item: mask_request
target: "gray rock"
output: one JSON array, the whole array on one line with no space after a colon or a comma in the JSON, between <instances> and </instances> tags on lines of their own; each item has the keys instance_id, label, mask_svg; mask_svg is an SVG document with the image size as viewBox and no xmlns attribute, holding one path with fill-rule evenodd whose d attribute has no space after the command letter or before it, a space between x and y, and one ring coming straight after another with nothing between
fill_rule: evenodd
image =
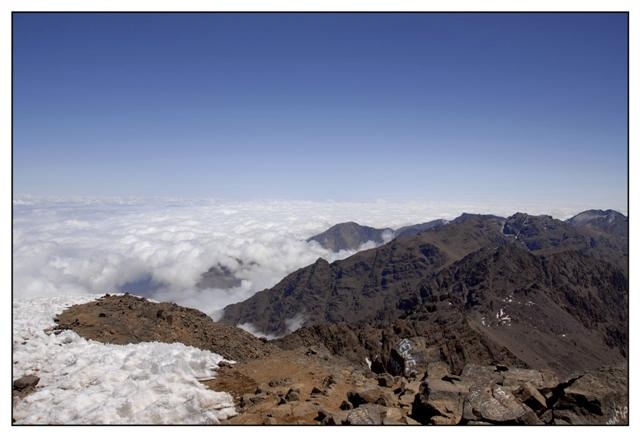
<instances>
[{"instance_id":1,"label":"gray rock","mask_svg":"<svg viewBox=\"0 0 640 437\"><path fill-rule=\"evenodd\" d=\"M350 411L346 417L345 424L352 425L380 425L386 415L386 408L380 405L368 404L364 404Z\"/></svg>"},{"instance_id":2,"label":"gray rock","mask_svg":"<svg viewBox=\"0 0 640 437\"><path fill-rule=\"evenodd\" d=\"M286 401L288 402L299 401L300 399L300 391L297 389L292 388L291 387L285 396Z\"/></svg>"},{"instance_id":3,"label":"gray rock","mask_svg":"<svg viewBox=\"0 0 640 437\"><path fill-rule=\"evenodd\" d=\"M25 375L17 379L13 383L13 390L21 392L28 391L34 389L37 385L40 379L38 376L31 374Z\"/></svg>"},{"instance_id":4,"label":"gray rock","mask_svg":"<svg viewBox=\"0 0 640 437\"><path fill-rule=\"evenodd\" d=\"M530 414L531 410L523 404L511 393L504 387L500 385L494 384L492 386L480 388L475 387L470 390L469 394L465 400L463 411L463 417L469 421L475 420L486 421L494 423L521 423L534 421Z\"/></svg>"}]
</instances>

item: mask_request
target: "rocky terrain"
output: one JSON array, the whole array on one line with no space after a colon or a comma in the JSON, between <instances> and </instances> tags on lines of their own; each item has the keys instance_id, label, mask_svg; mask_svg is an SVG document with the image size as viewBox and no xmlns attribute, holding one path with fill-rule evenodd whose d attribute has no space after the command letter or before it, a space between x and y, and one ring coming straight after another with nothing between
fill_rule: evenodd
<instances>
[{"instance_id":1,"label":"rocky terrain","mask_svg":"<svg viewBox=\"0 0 640 437\"><path fill-rule=\"evenodd\" d=\"M504 425L583 424L626 424L628 419L627 371L623 368L606 368L561 379L551 371L513 368L502 365L484 366L467 364L459 374L452 373L445 362L431 361L424 374L407 378L383 373L379 374L349 365L322 348L302 348L277 353L269 357L225 368L220 371L218 377L206 384L217 390L227 390L234 394L240 414L227 422L233 424L315 424L344 425L415 425L500 424Z\"/></svg>"},{"instance_id":2,"label":"rocky terrain","mask_svg":"<svg viewBox=\"0 0 640 437\"><path fill-rule=\"evenodd\" d=\"M131 295L107 295L97 300L86 304L72 306L55 319L57 330L72 329L83 337L105 343L124 344L155 341L167 343L177 342L218 353L228 359L240 361L265 356L276 348L238 328L214 322L205 314L197 310L183 307L170 303L154 303L144 298Z\"/></svg>"},{"instance_id":3,"label":"rocky terrain","mask_svg":"<svg viewBox=\"0 0 640 437\"><path fill-rule=\"evenodd\" d=\"M363 333L364 342L353 337L357 334L341 325L305 328L281 339L268 342L214 322L198 311L164 303L156 303L130 295L105 296L95 301L71 307L60 314L55 332L71 329L84 337L104 342L174 341L196 344L231 358L235 350L236 363L222 361L215 378L201 381L210 389L231 393L238 414L224 421L229 424L332 424L356 425L485 424L628 424L628 388L626 367L608 367L561 377L550 369L533 370L519 367L516 359L505 350L495 346L440 342L429 343L413 337L409 321L398 321L384 333L370 328ZM396 376L384 371L382 362L358 364L339 351L342 346L357 355L361 344L375 344L393 332L402 338L391 352L399 367ZM21 397L37 389L37 375L26 375L13 382L14 397ZM460 353L464 356L483 356L472 347L486 348L484 362L493 360L495 364L479 364L450 358ZM203 330L217 337L217 342L204 334ZM321 343L335 344L334 352ZM174 329L166 329L167 316ZM143 335L139 326L149 333ZM324 341L323 336L334 341Z\"/></svg>"}]
</instances>

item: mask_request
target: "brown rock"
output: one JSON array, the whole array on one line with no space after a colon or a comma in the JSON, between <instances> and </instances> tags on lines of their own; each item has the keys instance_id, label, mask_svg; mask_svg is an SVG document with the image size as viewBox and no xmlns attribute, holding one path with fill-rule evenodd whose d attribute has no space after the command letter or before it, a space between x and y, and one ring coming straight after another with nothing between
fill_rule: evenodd
<instances>
[{"instance_id":1,"label":"brown rock","mask_svg":"<svg viewBox=\"0 0 640 437\"><path fill-rule=\"evenodd\" d=\"M353 405L348 401L344 399L340 405L340 410L349 410L353 409Z\"/></svg>"},{"instance_id":2,"label":"brown rock","mask_svg":"<svg viewBox=\"0 0 640 437\"><path fill-rule=\"evenodd\" d=\"M463 413L463 406L466 395L469 393L469 385L461 381L452 380L446 381L439 379L427 379L422 383L420 393L417 395L413 405L412 417L424 424L432 423L435 424L456 424L460 423Z\"/></svg>"},{"instance_id":3,"label":"brown rock","mask_svg":"<svg viewBox=\"0 0 640 437\"><path fill-rule=\"evenodd\" d=\"M470 381L471 385L480 387L483 386L487 386L496 383L500 384L504 381L504 377L501 373L497 371L495 366L483 366L472 364L467 364L463 369L461 375L465 380Z\"/></svg>"},{"instance_id":4,"label":"brown rock","mask_svg":"<svg viewBox=\"0 0 640 437\"><path fill-rule=\"evenodd\" d=\"M587 373L577 378L570 380L553 406L554 423L564 422L574 425L591 424L628 424L628 382L626 369L618 368L605 368Z\"/></svg>"},{"instance_id":5,"label":"brown rock","mask_svg":"<svg viewBox=\"0 0 640 437\"><path fill-rule=\"evenodd\" d=\"M34 389L37 385L40 379L38 376L31 374L25 375L17 379L13 383L13 390L21 392L30 391Z\"/></svg>"},{"instance_id":6,"label":"brown rock","mask_svg":"<svg viewBox=\"0 0 640 437\"><path fill-rule=\"evenodd\" d=\"M426 377L433 379L440 379L449 374L450 370L448 364L442 361L432 362L427 364Z\"/></svg>"},{"instance_id":7,"label":"brown rock","mask_svg":"<svg viewBox=\"0 0 640 437\"><path fill-rule=\"evenodd\" d=\"M378 384L382 387L392 387L394 384L394 380L393 376L387 373L383 373L378 375L376 379L377 379Z\"/></svg>"},{"instance_id":8,"label":"brown rock","mask_svg":"<svg viewBox=\"0 0 640 437\"><path fill-rule=\"evenodd\" d=\"M549 392L559 384L560 380L554 372L550 370L521 369L510 369L501 373L504 377L503 385L514 389L527 382L533 385L536 389L542 393L546 393Z\"/></svg>"},{"instance_id":9,"label":"brown rock","mask_svg":"<svg viewBox=\"0 0 640 437\"><path fill-rule=\"evenodd\" d=\"M516 398L522 402L534 411L539 414L546 410L547 406L546 399L536 388L534 385L529 382L526 382L513 392Z\"/></svg>"},{"instance_id":10,"label":"brown rock","mask_svg":"<svg viewBox=\"0 0 640 437\"><path fill-rule=\"evenodd\" d=\"M390 391L377 387L366 386L364 388L348 392L347 397L350 403L355 407L357 407L362 404L377 404L390 407L396 405L396 399Z\"/></svg>"}]
</instances>

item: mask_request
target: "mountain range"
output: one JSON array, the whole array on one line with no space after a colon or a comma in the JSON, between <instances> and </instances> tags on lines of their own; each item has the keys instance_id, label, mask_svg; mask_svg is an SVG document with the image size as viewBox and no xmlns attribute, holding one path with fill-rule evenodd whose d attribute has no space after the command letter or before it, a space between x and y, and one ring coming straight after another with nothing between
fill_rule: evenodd
<instances>
[{"instance_id":1,"label":"mountain range","mask_svg":"<svg viewBox=\"0 0 640 437\"><path fill-rule=\"evenodd\" d=\"M456 370L469 361L490 363L501 361L537 368L551 368L560 374L625 361L628 351L628 219L617 211L584 211L566 221L520 213L506 218L490 215L464 214L454 220L403 235L383 245L330 264L322 259L287 276L272 288L262 291L245 301L226 307L222 321L231 324L251 323L259 330L272 335L287 335L287 321L295 318L304 320L302 329L281 339L282 345L321 342L334 352L356 360L366 356L381 370L394 374L403 372L398 343L409 338L426 353L437 353Z\"/></svg>"}]
</instances>

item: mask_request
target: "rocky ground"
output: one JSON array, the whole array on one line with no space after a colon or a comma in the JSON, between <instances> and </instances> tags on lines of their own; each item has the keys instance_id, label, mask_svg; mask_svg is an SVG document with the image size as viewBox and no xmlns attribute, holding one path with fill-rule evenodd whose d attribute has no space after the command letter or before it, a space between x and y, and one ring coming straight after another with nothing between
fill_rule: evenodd
<instances>
[{"instance_id":1,"label":"rocky ground","mask_svg":"<svg viewBox=\"0 0 640 437\"><path fill-rule=\"evenodd\" d=\"M483 365L467 362L461 367L442 360L442 353L421 353L420 345L413 340L402 341L396 352L404 355L403 367L397 375L373 372L367 366L333 353L320 342L313 344L280 343L268 342L231 327L216 323L200 312L171 304L155 303L133 296L107 296L87 304L73 306L59 315L56 330L71 329L85 337L104 342L117 343L151 341L176 341L210 350L237 362L222 362L216 378L201 382L211 389L230 393L234 398L238 414L224 422L230 424L348 424L409 425L428 424L443 425L466 424L628 424L628 369L611 367L562 377L550 370L527 369L501 364ZM26 375L13 382L13 395L20 398L37 389L38 375Z\"/></svg>"},{"instance_id":2,"label":"rocky ground","mask_svg":"<svg viewBox=\"0 0 640 437\"><path fill-rule=\"evenodd\" d=\"M264 356L275 350L274 346L236 327L214 322L206 314L194 309L182 307L172 303L155 303L143 298L127 294L121 295L106 295L96 301L81 305L74 305L59 315L55 321L58 329L71 329L88 339L115 344L124 344L151 341L170 343L177 342L217 353L231 360L245 360Z\"/></svg>"},{"instance_id":3,"label":"rocky ground","mask_svg":"<svg viewBox=\"0 0 640 437\"><path fill-rule=\"evenodd\" d=\"M338 360L321 347L274 353L270 356L227 367L220 371L217 378L206 383L212 389L229 391L233 394L240 414L227 421L231 424L310 424L349 425L468 425L628 424L627 369L606 368L562 380L551 371L467 364L460 375L451 374L447 364L439 361L430 363L424 376L410 378L373 373L365 369L358 369Z\"/></svg>"}]
</instances>

